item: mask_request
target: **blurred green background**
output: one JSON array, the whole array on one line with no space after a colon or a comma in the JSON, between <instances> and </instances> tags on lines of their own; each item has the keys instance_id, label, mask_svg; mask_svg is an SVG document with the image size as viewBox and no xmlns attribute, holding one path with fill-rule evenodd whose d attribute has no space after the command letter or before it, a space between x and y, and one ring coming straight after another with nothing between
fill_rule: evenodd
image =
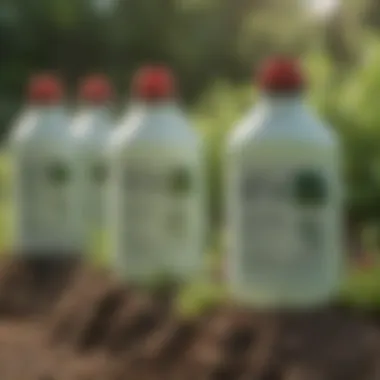
<instances>
[{"instance_id":1,"label":"blurred green background","mask_svg":"<svg viewBox=\"0 0 380 380\"><path fill-rule=\"evenodd\" d=\"M71 100L75 100L75 88L79 77L92 72L105 72L111 77L119 95L114 111L121 111L127 103L129 79L139 65L150 62L169 64L177 74L184 105L206 140L210 183L210 213L215 231L223 231L221 212L220 156L226 133L253 103L256 94L252 82L253 75L261 60L272 53L293 53L302 57L310 84L310 101L341 135L345 156L345 173L347 184L346 214L348 253L353 257L360 257L377 252L380 244L380 3L376 0L278 0L0 0L0 136L5 143L12 118L22 105L25 84L31 74L45 70L54 70L66 80ZM8 232L7 221L3 220L0 241L4 241ZM216 242L223 241L216 232L212 239ZM3 163L0 168L5 174L9 169ZM2 218L7 219L7 213L2 212Z\"/></svg>"}]
</instances>

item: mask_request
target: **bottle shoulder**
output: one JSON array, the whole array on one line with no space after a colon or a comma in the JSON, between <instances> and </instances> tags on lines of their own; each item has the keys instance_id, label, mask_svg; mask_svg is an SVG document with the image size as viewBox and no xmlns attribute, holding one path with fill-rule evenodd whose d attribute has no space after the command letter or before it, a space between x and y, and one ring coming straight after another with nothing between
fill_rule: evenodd
<instances>
[{"instance_id":1,"label":"bottle shoulder","mask_svg":"<svg viewBox=\"0 0 380 380\"><path fill-rule=\"evenodd\" d=\"M177 147L183 149L187 147L194 149L200 144L200 138L188 120L179 112L154 113L132 112L121 119L113 132L111 133L107 149L112 152L136 149L151 148L155 148L170 149L170 147Z\"/></svg>"},{"instance_id":2,"label":"bottle shoulder","mask_svg":"<svg viewBox=\"0 0 380 380\"><path fill-rule=\"evenodd\" d=\"M300 112L287 112L276 114L264 109L257 108L250 112L246 117L242 119L232 131L229 136L227 145L227 149L235 149L246 146L272 146L276 147L297 146L322 146L328 148L336 148L339 144L338 137L332 128L315 115L309 109L300 109Z\"/></svg>"},{"instance_id":3,"label":"bottle shoulder","mask_svg":"<svg viewBox=\"0 0 380 380\"><path fill-rule=\"evenodd\" d=\"M64 113L61 114L53 115L48 115L28 114L19 118L18 122L13 128L13 130L10 135L10 147L15 152L33 151L37 153L50 152L56 152L57 155L61 152L76 150L76 144L75 139L70 132L69 127L70 123L70 119L68 115Z\"/></svg>"}]
</instances>

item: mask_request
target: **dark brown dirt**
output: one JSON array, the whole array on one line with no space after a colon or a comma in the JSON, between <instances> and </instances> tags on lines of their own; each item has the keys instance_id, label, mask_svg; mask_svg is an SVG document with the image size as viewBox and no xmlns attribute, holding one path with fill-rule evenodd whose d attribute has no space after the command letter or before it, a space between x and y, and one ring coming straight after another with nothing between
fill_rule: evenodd
<instances>
[{"instance_id":1,"label":"dark brown dirt","mask_svg":"<svg viewBox=\"0 0 380 380\"><path fill-rule=\"evenodd\" d=\"M327 307L323 310L294 313L271 313L257 312L236 306L224 305L198 318L186 319L178 315L171 303L173 297L134 289L115 280L109 273L91 268L74 259L58 260L25 260L7 259L2 264L0 275L0 380L7 380L256 380L380 380L380 328L376 317L352 312L346 307Z\"/></svg>"},{"instance_id":2,"label":"dark brown dirt","mask_svg":"<svg viewBox=\"0 0 380 380\"><path fill-rule=\"evenodd\" d=\"M70 255L64 259L54 256L51 258L42 257L14 258L10 257L0 262L0 318L13 317L17 317L21 318L42 315L48 313L53 304L72 281L72 277L81 266L79 259L74 255Z\"/></svg>"}]
</instances>

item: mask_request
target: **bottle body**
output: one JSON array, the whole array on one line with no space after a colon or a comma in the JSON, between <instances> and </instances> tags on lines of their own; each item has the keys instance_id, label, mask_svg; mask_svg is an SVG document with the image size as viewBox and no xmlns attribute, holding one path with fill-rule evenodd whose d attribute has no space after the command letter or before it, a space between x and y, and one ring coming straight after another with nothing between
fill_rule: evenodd
<instances>
[{"instance_id":1,"label":"bottle body","mask_svg":"<svg viewBox=\"0 0 380 380\"><path fill-rule=\"evenodd\" d=\"M83 239L80 220L81 216L80 208L81 194L78 179L80 174L77 169L78 149L69 131L69 118L65 110L61 107L43 107L26 113L17 126L11 140L12 164L14 173L13 178L15 224L14 228L15 242L15 252L22 254L32 254L43 255L48 253L67 254L81 254L83 249Z\"/></svg>"},{"instance_id":2,"label":"bottle body","mask_svg":"<svg viewBox=\"0 0 380 380\"><path fill-rule=\"evenodd\" d=\"M333 135L302 107L289 104L260 106L236 131L228 148L226 181L227 191L227 227L229 232L228 279L232 292L239 298L263 307L306 307L326 302L336 291L340 284L343 265L342 228L342 188L339 147Z\"/></svg>"},{"instance_id":3,"label":"bottle body","mask_svg":"<svg viewBox=\"0 0 380 380\"><path fill-rule=\"evenodd\" d=\"M144 109L136 110L136 114L131 116L131 125L123 127L130 132L125 138L115 135L113 140L119 142L111 148L109 189L108 196L110 211L109 217L112 248L116 265L121 275L133 281L148 281L156 277L167 276L171 278L184 279L194 276L200 269L202 263L204 223L203 210L203 180L200 142L186 122L178 116L176 111L170 108Z\"/></svg>"},{"instance_id":4,"label":"bottle body","mask_svg":"<svg viewBox=\"0 0 380 380\"><path fill-rule=\"evenodd\" d=\"M106 212L105 208L107 172L108 172L106 157L106 147L114 122L110 111L106 108L99 108L95 107L81 110L74 119L71 125L71 131L77 142L79 150L78 168L81 172L80 181L80 185L82 193L83 230L85 230L87 244L90 250L96 249L99 244L98 236L104 234L105 226Z\"/></svg>"}]
</instances>

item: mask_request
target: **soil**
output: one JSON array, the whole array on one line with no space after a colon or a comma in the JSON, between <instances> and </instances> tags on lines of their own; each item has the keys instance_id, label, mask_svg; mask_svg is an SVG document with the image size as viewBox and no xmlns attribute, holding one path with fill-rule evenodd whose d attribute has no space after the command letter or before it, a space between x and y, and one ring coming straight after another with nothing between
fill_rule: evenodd
<instances>
[{"instance_id":1,"label":"soil","mask_svg":"<svg viewBox=\"0 0 380 380\"><path fill-rule=\"evenodd\" d=\"M178 314L172 304L173 295L152 294L123 284L106 271L97 270L74 258L60 259L24 259L8 258L1 263L0 282L0 379L7 380L265 380L380 380L380 328L378 312L366 315L353 312L347 307L327 307L322 310L293 313L288 312L266 313L226 304L218 307L201 316L188 319Z\"/></svg>"}]
</instances>

